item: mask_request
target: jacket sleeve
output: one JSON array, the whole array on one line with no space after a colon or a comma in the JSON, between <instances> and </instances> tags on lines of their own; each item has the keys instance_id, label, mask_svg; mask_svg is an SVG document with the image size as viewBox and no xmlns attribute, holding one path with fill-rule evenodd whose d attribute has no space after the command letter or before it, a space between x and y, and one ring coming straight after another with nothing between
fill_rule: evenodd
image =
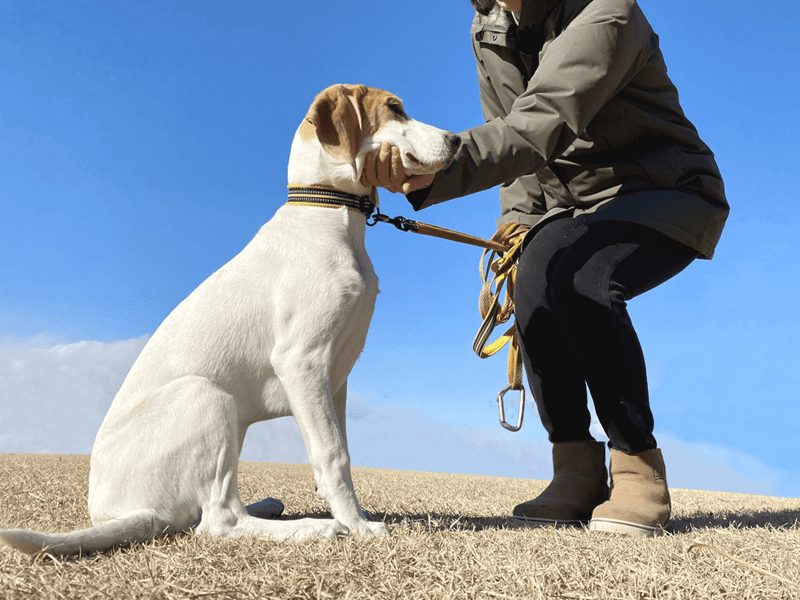
<instances>
[{"instance_id":1,"label":"jacket sleeve","mask_svg":"<svg viewBox=\"0 0 800 600\"><path fill-rule=\"evenodd\" d=\"M430 187L410 195L408 199L416 210L448 200L478 192L536 172L553 161L566 151L606 103L629 82L657 48L657 38L634 0L594 0L555 38L546 43L540 55L540 62L524 93L516 99L509 114L461 133L462 144L452 165L438 174Z\"/></svg>"},{"instance_id":2,"label":"jacket sleeve","mask_svg":"<svg viewBox=\"0 0 800 600\"><path fill-rule=\"evenodd\" d=\"M493 82L489 75L488 70L481 55L476 47L479 44L473 38L473 47L475 54L478 75L480 103L485 122L489 122L493 119L507 114L502 102L497 92L494 88Z\"/></svg>"},{"instance_id":3,"label":"jacket sleeve","mask_svg":"<svg viewBox=\"0 0 800 600\"><path fill-rule=\"evenodd\" d=\"M481 25L482 17L476 13L476 18L471 29L472 45L476 62L482 111L486 122L499 117L505 117L511 112L514 102L526 89L526 78L522 71L530 72L532 66L522 64L526 59L516 51L517 42L516 35L499 39L503 43L495 44L491 31L485 31ZM528 174L501 185L499 190L501 213L497 221L498 227L507 222L520 222L530 225L535 224L546 210L542 189L535 174ZM510 17L506 16L506 23L498 23L499 19L495 19L495 26L511 28ZM512 26L516 34L516 25Z\"/></svg>"}]
</instances>

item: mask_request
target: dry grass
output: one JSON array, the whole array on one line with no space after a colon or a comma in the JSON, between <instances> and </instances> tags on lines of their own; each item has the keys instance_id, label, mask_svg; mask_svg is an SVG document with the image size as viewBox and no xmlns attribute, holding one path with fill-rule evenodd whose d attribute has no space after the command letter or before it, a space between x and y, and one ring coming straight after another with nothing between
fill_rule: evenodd
<instances>
[{"instance_id":1,"label":"dry grass","mask_svg":"<svg viewBox=\"0 0 800 600\"><path fill-rule=\"evenodd\" d=\"M392 537L278 543L254 537L226 540L192 534L159 539L147 544L78 560L32 559L3 547L0 551L0 598L211 598L352 598L356 599L515 598L627 599L662 598L800 598L800 587L761 574L701 547L688 552L694 542L710 544L741 560L800 584L800 500L682 490L673 490L675 517L669 526L670 535L657 539L638 539L589 531L515 528L507 517L514 503L535 496L546 483L538 481L355 468L354 478L363 507L391 525ZM85 499L88 477L88 456L0 455L0 527L24 526L35 530L64 531L89 525ZM323 515L326 508L313 491L312 473L307 465L241 463L240 482L243 500L248 503L270 495L284 499L288 515Z\"/></svg>"}]
</instances>

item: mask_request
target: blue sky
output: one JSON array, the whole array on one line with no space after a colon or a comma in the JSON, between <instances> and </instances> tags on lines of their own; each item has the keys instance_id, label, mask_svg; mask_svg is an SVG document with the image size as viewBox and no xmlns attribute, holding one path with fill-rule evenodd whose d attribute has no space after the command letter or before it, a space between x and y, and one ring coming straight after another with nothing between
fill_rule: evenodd
<instances>
[{"instance_id":1,"label":"blue sky","mask_svg":"<svg viewBox=\"0 0 800 600\"><path fill-rule=\"evenodd\" d=\"M282 2L136 2L5 0L0 11L0 452L89 452L101 418L139 349L167 314L206 277L236 254L285 200L286 166L292 135L316 93L332 83L362 83L398 93L413 117L456 132L482 123L468 30L472 15L468 0L304 2L301 10ZM665 453L672 485L800 497L798 312L796 307L800 276L796 231L800 218L794 181L800 161L796 120L800 54L795 3L776 1L756 13L751 2L706 0L640 1L656 31L686 112L717 156L733 210L714 260L697 262L675 279L629 304L647 358L656 432ZM470 352L477 325L478 249L376 227L367 234L367 246L382 284L366 348L350 379L352 452L354 465L546 478L550 474L549 447L533 406L520 433L509 434L497 426L495 394L504 383L504 357L481 361ZM495 189L417 213L419 220L489 237L499 208ZM252 428L242 457L252 460L306 460L293 425L284 420ZM382 212L412 216L404 197L382 191Z\"/></svg>"}]
</instances>

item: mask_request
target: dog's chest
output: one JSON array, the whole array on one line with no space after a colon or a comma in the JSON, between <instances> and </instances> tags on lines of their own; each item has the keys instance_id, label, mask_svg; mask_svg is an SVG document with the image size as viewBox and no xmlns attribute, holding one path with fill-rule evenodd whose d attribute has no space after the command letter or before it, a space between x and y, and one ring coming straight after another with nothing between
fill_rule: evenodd
<instances>
[{"instance_id":1,"label":"dog's chest","mask_svg":"<svg viewBox=\"0 0 800 600\"><path fill-rule=\"evenodd\" d=\"M338 238L339 243L329 248L325 267L326 273L319 276L327 282L324 293L330 317L338 313L344 318L333 346L331 371L332 385L336 388L345 381L365 345L379 289L377 276L364 244L363 217L360 225L357 220L355 225L348 228L346 239Z\"/></svg>"},{"instance_id":2,"label":"dog's chest","mask_svg":"<svg viewBox=\"0 0 800 600\"><path fill-rule=\"evenodd\" d=\"M343 209L284 206L260 232L254 242L255 252L260 258L259 262L269 262L272 273L268 279L279 312L319 324L334 334L338 345L365 338L378 292L378 280L364 244L365 220L362 215Z\"/></svg>"},{"instance_id":3,"label":"dog's chest","mask_svg":"<svg viewBox=\"0 0 800 600\"><path fill-rule=\"evenodd\" d=\"M365 250L362 239L360 244L352 247L353 269L349 275L353 280L353 300L351 316L341 338L339 355L349 364L348 371L362 350L365 343L378 293L378 279L370 259Z\"/></svg>"}]
</instances>

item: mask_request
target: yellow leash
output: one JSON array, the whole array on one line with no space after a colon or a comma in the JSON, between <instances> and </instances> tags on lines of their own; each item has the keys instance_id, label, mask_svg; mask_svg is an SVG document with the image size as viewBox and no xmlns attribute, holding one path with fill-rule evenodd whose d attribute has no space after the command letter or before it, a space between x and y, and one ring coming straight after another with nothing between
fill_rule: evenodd
<instances>
[{"instance_id":1,"label":"yellow leash","mask_svg":"<svg viewBox=\"0 0 800 600\"><path fill-rule=\"evenodd\" d=\"M503 251L488 249L484 251L480 263L480 272L482 283L479 301L479 311L483 321L474 339L473 349L480 358L486 358L495 354L508 344L509 348L507 373L509 385L499 392L497 397L501 425L509 431L518 431L522 425L525 400L522 361L517 333L516 324L512 324L506 332L487 346L490 337L496 326L506 323L512 318L514 311L513 301L517 262L528 227L517 223L506 223L500 227L491 240L504 247ZM505 421L504 395L511 390L520 390L520 401L518 422L515 427ZM500 297L505 285L505 297L501 304Z\"/></svg>"},{"instance_id":2,"label":"yellow leash","mask_svg":"<svg viewBox=\"0 0 800 600\"><path fill-rule=\"evenodd\" d=\"M513 316L514 310L513 296L517 262L525 236L529 230L528 226L516 223L508 223L501 226L489 241L481 238L400 217L390 218L377 210L366 223L371 226L379 222L388 223L403 231L409 231L485 248L480 263L482 285L479 302L479 311L483 321L473 341L473 349L480 358L491 357L509 344L508 365L508 385L498 393L497 398L501 426L510 431L518 431L522 428L525 400L522 360L516 328L514 324L501 336L487 346L490 337L496 326L507 322ZM520 391L518 419L516 426L509 424L505 418L505 394L512 390ZM505 297L501 304L500 297L505 285Z\"/></svg>"},{"instance_id":3,"label":"yellow leash","mask_svg":"<svg viewBox=\"0 0 800 600\"><path fill-rule=\"evenodd\" d=\"M409 231L420 234L439 238L480 247L497 252L504 252L509 248L501 243L493 239L488 240L452 230L416 221L400 216L391 218L384 214L376 207L376 212L371 215L372 222L367 221L367 226L374 226L377 222L390 224L402 231Z\"/></svg>"}]
</instances>

